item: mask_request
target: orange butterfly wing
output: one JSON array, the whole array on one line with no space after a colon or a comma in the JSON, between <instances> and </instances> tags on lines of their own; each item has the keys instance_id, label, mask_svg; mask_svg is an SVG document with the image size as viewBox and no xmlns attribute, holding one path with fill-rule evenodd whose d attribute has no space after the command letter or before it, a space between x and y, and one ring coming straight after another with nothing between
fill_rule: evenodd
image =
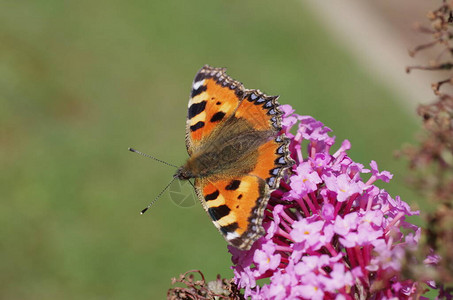
<instances>
[{"instance_id":1,"label":"orange butterfly wing","mask_svg":"<svg viewBox=\"0 0 453 300\"><path fill-rule=\"evenodd\" d=\"M196 75L192 85L191 97L188 104L188 112L186 126L186 144L189 155L196 151L207 137L211 134L214 129L231 117L242 99L244 89L241 83L234 80L225 74L225 69L221 68L213 68L205 65Z\"/></svg>"},{"instance_id":2,"label":"orange butterfly wing","mask_svg":"<svg viewBox=\"0 0 453 300\"><path fill-rule=\"evenodd\" d=\"M195 179L195 185L197 194L202 201L203 206L210 216L214 224L225 238L228 243L240 249L249 249L255 240L264 235L264 230L261 225L265 208L269 197L269 189L265 181L257 176L248 175L227 179L212 181L208 179Z\"/></svg>"},{"instance_id":3,"label":"orange butterfly wing","mask_svg":"<svg viewBox=\"0 0 453 300\"><path fill-rule=\"evenodd\" d=\"M256 165L250 173L252 175L258 176L266 181L272 191L277 188L285 170L295 163L290 157L290 153L288 148L289 140L284 134L278 134L281 130L281 123L282 113L279 109L278 96L267 96L258 90L247 90L245 98L240 104L235 114L235 117L247 119L253 125L256 130L262 130L274 132L273 138L260 145L257 150L258 157Z\"/></svg>"}]
</instances>

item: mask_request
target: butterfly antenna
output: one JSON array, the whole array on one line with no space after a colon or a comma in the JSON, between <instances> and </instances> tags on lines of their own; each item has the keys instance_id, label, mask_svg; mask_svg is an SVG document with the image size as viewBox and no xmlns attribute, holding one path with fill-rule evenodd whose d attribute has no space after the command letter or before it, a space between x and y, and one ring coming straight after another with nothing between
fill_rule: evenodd
<instances>
[{"instance_id":1,"label":"butterfly antenna","mask_svg":"<svg viewBox=\"0 0 453 300\"><path fill-rule=\"evenodd\" d=\"M141 210L140 214L144 214L157 200L161 197L163 193L167 190L177 177L175 175L170 182L167 185L156 197L147 207L142 210Z\"/></svg>"},{"instance_id":2,"label":"butterfly antenna","mask_svg":"<svg viewBox=\"0 0 453 300\"><path fill-rule=\"evenodd\" d=\"M141 152L135 149L129 147L128 150L130 151L141 155L155 160L159 162L173 167L177 168L179 167L174 165L164 161L156 158L152 156Z\"/></svg>"}]
</instances>

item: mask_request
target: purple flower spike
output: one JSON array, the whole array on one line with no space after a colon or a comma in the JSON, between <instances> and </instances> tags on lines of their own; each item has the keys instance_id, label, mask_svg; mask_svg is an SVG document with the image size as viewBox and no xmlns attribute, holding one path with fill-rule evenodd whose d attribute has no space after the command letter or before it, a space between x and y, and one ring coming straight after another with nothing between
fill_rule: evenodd
<instances>
[{"instance_id":1,"label":"purple flower spike","mask_svg":"<svg viewBox=\"0 0 453 300\"><path fill-rule=\"evenodd\" d=\"M335 139L328 134L331 130L312 117L296 115L290 105L284 105L280 107L284 113L281 130L292 140L289 147L296 162L286 180L278 189L272 193L263 222L266 234L247 251L240 251L231 247L234 274L234 280L239 287L244 289L244 296L256 299L413 299L418 283L402 279L400 273L406 249L416 247L420 234L420 229L404 220L406 216L415 214L408 205L397 196L393 198L384 190L374 185L375 180L389 182L393 175L386 171L379 172L376 161L371 161L371 176L365 183L362 175L370 172L362 164L354 162L346 152L352 147L349 141L345 141L331 154ZM257 279L269 278L269 283L258 286ZM434 263L439 259L433 254L425 263ZM298 130L294 135L290 131L294 126Z\"/></svg>"}]
</instances>

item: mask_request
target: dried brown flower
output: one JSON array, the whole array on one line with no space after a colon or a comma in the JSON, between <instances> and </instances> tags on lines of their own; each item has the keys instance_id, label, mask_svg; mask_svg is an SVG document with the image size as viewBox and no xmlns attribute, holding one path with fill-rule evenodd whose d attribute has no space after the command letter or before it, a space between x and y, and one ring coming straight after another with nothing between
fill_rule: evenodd
<instances>
[{"instance_id":1,"label":"dried brown flower","mask_svg":"<svg viewBox=\"0 0 453 300\"><path fill-rule=\"evenodd\" d=\"M168 290L167 295L167 300L174 300L191 299L195 300L222 299L244 300L244 299L237 287L232 281L232 279L222 279L219 274L215 281L206 282L205 278L202 272L198 270L191 270L180 275L178 279L172 277L172 286L178 283L182 283L186 287L174 287ZM200 280L195 280L195 274L200 276Z\"/></svg>"},{"instance_id":2,"label":"dried brown flower","mask_svg":"<svg viewBox=\"0 0 453 300\"><path fill-rule=\"evenodd\" d=\"M416 26L416 30L421 33L431 35L431 41L416 47L410 52L410 56L430 48L439 49L439 53L428 65L407 67L408 72L415 69L434 71L446 71L448 74L445 79L432 84L433 91L438 97L433 103L426 105L420 105L417 110L418 115L422 117L424 130L419 137L419 145L406 146L401 152L408 158L411 172L409 179L410 185L422 194L434 209L425 214L427 229L424 235L424 254L428 254L432 248L441 258L436 267L437 283L446 284L453 282L453 152L453 96L448 93L441 93L441 86L453 84L453 43L453 2L443 0L440 7L428 13L428 18L432 27Z\"/></svg>"}]
</instances>

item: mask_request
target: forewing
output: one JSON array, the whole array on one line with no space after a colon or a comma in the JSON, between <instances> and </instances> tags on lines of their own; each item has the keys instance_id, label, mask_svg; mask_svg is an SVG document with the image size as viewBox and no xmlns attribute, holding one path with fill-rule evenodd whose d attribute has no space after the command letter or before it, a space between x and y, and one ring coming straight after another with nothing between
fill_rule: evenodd
<instances>
[{"instance_id":1,"label":"forewing","mask_svg":"<svg viewBox=\"0 0 453 300\"><path fill-rule=\"evenodd\" d=\"M257 176L265 180L271 191L277 188L282 177L286 169L292 166L294 163L290 156L290 152L288 148L289 140L281 131L281 122L283 113L279 108L278 96L268 96L257 90L246 90L243 101L241 102L236 111L234 117L246 119L257 131L265 131L270 132L268 140L262 142L256 150L257 162L250 174Z\"/></svg>"},{"instance_id":2,"label":"forewing","mask_svg":"<svg viewBox=\"0 0 453 300\"><path fill-rule=\"evenodd\" d=\"M244 94L244 86L239 82L226 75L224 68L213 68L209 66L204 66L196 75L192 86L191 97L189 101L186 128L186 145L189 155L196 151L209 135L232 115L238 106L242 99Z\"/></svg>"},{"instance_id":3,"label":"forewing","mask_svg":"<svg viewBox=\"0 0 453 300\"><path fill-rule=\"evenodd\" d=\"M234 114L236 118L241 118L246 119L249 123L253 125L254 129L260 131L270 131L276 134L281 130L281 121L283 113L279 108L278 96L268 96L258 90L246 90L244 94L244 99L237 108Z\"/></svg>"}]
</instances>

